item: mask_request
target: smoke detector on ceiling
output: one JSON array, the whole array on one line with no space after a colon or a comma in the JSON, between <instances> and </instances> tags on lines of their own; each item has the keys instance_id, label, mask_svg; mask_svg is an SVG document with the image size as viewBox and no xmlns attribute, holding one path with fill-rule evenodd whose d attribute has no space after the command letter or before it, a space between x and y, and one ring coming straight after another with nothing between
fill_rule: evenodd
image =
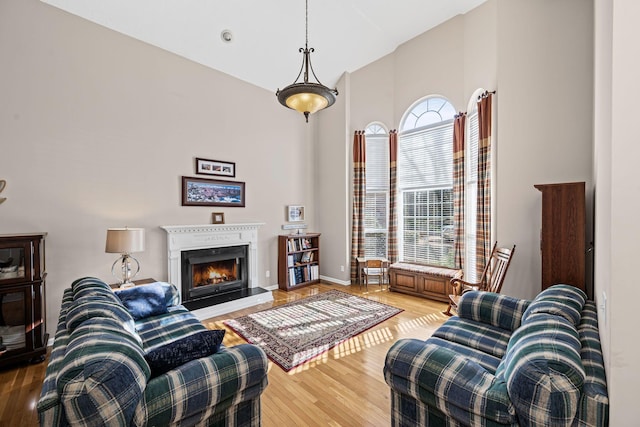
<instances>
[{"instance_id":1,"label":"smoke detector on ceiling","mask_svg":"<svg viewBox=\"0 0 640 427\"><path fill-rule=\"evenodd\" d=\"M221 32L221 40L222 38L223 42L228 43L232 42L233 38L233 35L231 31L226 29Z\"/></svg>"}]
</instances>

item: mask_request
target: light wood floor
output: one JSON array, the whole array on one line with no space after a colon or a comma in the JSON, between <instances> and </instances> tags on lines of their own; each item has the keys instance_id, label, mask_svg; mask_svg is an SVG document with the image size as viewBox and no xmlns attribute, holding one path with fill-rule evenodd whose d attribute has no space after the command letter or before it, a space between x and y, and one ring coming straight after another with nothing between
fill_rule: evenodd
<instances>
[{"instance_id":1,"label":"light wood floor","mask_svg":"<svg viewBox=\"0 0 640 427\"><path fill-rule=\"evenodd\" d=\"M383 372L384 358L390 346L399 338L412 338L425 339L448 318L441 313L447 306L442 303L380 289L377 285L369 285L368 290L362 290L357 286L348 287L320 284L288 292L274 291L274 302L256 306L203 321L211 329L228 329L223 343L229 347L245 341L222 324L224 320L240 316L333 289L345 291L404 309L401 313L287 373L273 363L269 363L269 384L262 396L262 427L309 426L390 426L389 388L384 381ZM18 366L12 369L0 371L0 426L38 426L36 405L38 400L46 366L44 362L39 364Z\"/></svg>"}]
</instances>

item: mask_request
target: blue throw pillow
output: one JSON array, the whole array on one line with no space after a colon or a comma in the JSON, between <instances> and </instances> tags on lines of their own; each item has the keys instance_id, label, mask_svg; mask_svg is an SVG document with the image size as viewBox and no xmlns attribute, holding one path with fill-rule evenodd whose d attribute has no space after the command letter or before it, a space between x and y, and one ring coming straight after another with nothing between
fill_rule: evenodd
<instances>
[{"instance_id":1,"label":"blue throw pillow","mask_svg":"<svg viewBox=\"0 0 640 427\"><path fill-rule=\"evenodd\" d=\"M154 377L165 373L190 361L214 354L218 351L225 335L225 330L206 330L186 337L170 343L150 351L144 356L151 369L151 376Z\"/></svg>"},{"instance_id":2,"label":"blue throw pillow","mask_svg":"<svg viewBox=\"0 0 640 427\"><path fill-rule=\"evenodd\" d=\"M136 286L131 288L120 290L116 290L115 293L132 316L133 318L137 320L156 315L167 313L167 306L172 304L173 297L172 286L166 283L158 282L149 284Z\"/></svg>"}]
</instances>

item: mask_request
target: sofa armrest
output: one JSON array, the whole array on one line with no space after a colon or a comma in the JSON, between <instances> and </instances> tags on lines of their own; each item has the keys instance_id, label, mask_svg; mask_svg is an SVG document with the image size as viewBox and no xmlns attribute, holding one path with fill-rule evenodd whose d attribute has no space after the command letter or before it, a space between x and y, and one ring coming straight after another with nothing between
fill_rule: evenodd
<instances>
[{"instance_id":1,"label":"sofa armrest","mask_svg":"<svg viewBox=\"0 0 640 427\"><path fill-rule=\"evenodd\" d=\"M487 419L506 424L516 423L516 413L507 393L506 384L477 363L449 349L430 342L411 339L401 339L394 344L387 353L384 369L385 380L392 389L402 394L408 395L430 406L436 407L446 415L466 425L481 425L479 420Z\"/></svg>"},{"instance_id":2,"label":"sofa armrest","mask_svg":"<svg viewBox=\"0 0 640 427\"><path fill-rule=\"evenodd\" d=\"M470 291L462 294L457 309L459 317L488 324L503 329L514 331L520 326L523 314L531 302L531 301L490 292L478 291Z\"/></svg>"},{"instance_id":3,"label":"sofa armrest","mask_svg":"<svg viewBox=\"0 0 640 427\"><path fill-rule=\"evenodd\" d=\"M136 409L133 425L171 425L200 413L204 419L233 405L256 398L260 395L268 383L267 376L268 360L263 350L257 346L249 344L242 344L222 349L218 352L210 356L194 360L150 380Z\"/></svg>"}]
</instances>

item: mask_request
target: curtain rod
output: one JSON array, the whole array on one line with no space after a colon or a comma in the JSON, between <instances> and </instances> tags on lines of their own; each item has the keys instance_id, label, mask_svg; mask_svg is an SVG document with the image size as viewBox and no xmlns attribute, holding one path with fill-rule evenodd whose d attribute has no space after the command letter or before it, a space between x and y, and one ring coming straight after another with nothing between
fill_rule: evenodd
<instances>
[{"instance_id":1,"label":"curtain rod","mask_svg":"<svg viewBox=\"0 0 640 427\"><path fill-rule=\"evenodd\" d=\"M494 91L486 91L482 94L477 97L478 101L482 99L484 97L488 97L489 94L494 94L496 93L495 89Z\"/></svg>"}]
</instances>

